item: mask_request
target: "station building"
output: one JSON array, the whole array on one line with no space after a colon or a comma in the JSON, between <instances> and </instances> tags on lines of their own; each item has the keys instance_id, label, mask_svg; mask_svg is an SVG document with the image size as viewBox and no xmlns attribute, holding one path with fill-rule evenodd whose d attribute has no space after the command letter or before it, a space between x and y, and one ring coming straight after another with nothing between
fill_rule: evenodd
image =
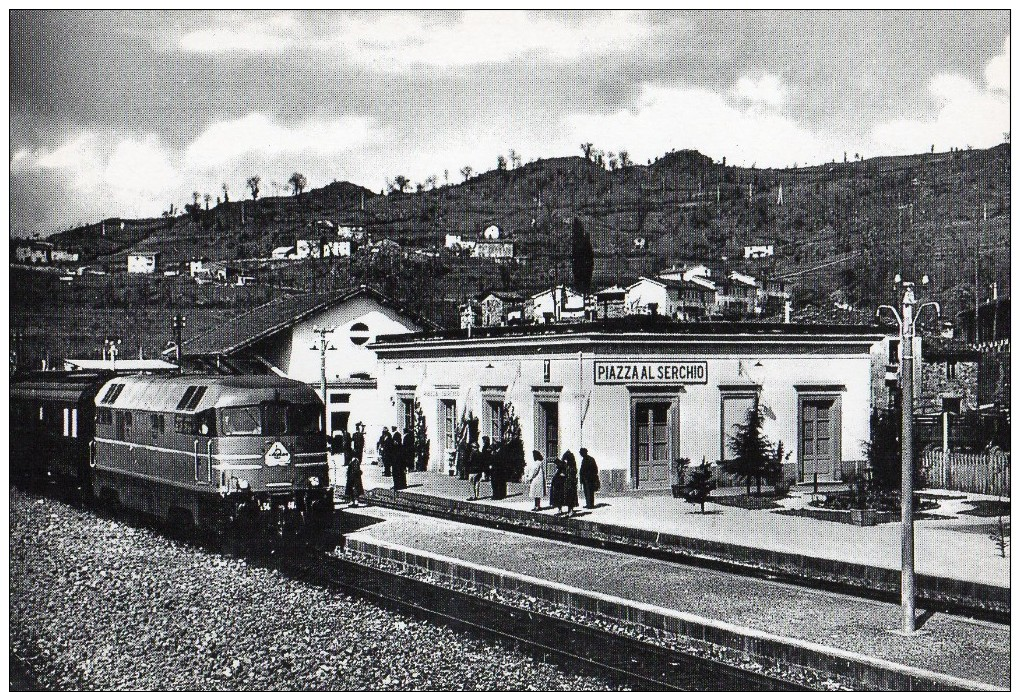
<instances>
[{"instance_id":1,"label":"station building","mask_svg":"<svg viewBox=\"0 0 1020 692\"><path fill-rule=\"evenodd\" d=\"M366 423L367 449L372 453L383 423L389 421L390 401L377 395L376 354L368 347L381 335L415 332L436 327L430 321L403 308L391 299L370 287L361 286L344 292L285 296L242 314L184 343L185 370L230 374L273 373L307 383L321 393L325 376L326 434L343 429L353 432L356 422ZM322 339L316 329L327 329L325 359L322 355Z\"/></svg>"},{"instance_id":2,"label":"station building","mask_svg":"<svg viewBox=\"0 0 1020 692\"><path fill-rule=\"evenodd\" d=\"M839 482L841 472L864 464L863 443L869 440L872 406L886 406L890 392L884 381L890 354L897 349L885 327L727 322L679 323L642 318L583 323L522 326L380 336L369 348L376 354L377 395L390 424L404 426L416 401L422 408L431 445L429 471L449 473L461 417L471 414L480 420L480 435L497 436L510 411L520 422L525 449L539 449L547 459L585 446L598 462L604 488L620 489L666 488L671 482L672 461L679 458L715 463L729 454L727 439L757 400L765 416L764 433L791 453L784 468L789 479L802 482Z\"/></svg>"}]
</instances>

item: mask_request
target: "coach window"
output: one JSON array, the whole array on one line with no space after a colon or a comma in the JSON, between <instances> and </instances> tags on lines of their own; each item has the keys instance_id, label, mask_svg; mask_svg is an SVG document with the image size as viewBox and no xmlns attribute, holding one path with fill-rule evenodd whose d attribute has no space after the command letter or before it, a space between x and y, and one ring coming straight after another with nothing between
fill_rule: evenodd
<instances>
[{"instance_id":1,"label":"coach window","mask_svg":"<svg viewBox=\"0 0 1020 692\"><path fill-rule=\"evenodd\" d=\"M156 439L162 436L165 430L165 425L163 416L159 414L151 414L151 427L152 437Z\"/></svg>"}]
</instances>

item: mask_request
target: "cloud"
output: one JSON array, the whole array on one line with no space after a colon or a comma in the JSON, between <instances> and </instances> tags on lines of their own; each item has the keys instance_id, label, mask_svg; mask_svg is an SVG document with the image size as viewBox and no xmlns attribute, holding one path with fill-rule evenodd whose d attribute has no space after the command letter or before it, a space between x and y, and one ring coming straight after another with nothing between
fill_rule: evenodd
<instances>
[{"instance_id":1,"label":"cloud","mask_svg":"<svg viewBox=\"0 0 1020 692\"><path fill-rule=\"evenodd\" d=\"M186 168L194 170L210 170L225 166L242 159L254 157L265 159L311 154L317 157L328 157L356 148L369 140L371 128L367 118L349 118L330 121L309 121L293 126L280 125L264 113L252 113L242 118L213 124L200 134L184 151L184 161Z\"/></svg>"},{"instance_id":2,"label":"cloud","mask_svg":"<svg viewBox=\"0 0 1020 692\"><path fill-rule=\"evenodd\" d=\"M332 26L323 26L324 18L317 18L314 26L306 26L289 15L276 15L270 22L256 22L201 29L182 34L177 46L185 52L279 52L289 49L341 52L346 59L365 66L389 71L402 70L413 65L452 67L504 62L523 56L536 56L559 62L574 60L586 55L609 53L638 47L651 36L654 29L643 14L634 12L608 12L556 15L521 12L470 11L457 14L434 14L389 12L374 16L337 15Z\"/></svg>"},{"instance_id":3,"label":"cloud","mask_svg":"<svg viewBox=\"0 0 1020 692\"><path fill-rule=\"evenodd\" d=\"M628 150L632 158L639 162L670 150L692 148L718 159L727 156L728 163L764 166L783 166L827 156L836 149L835 145L781 112L778 108L762 109L759 104L780 105L786 88L775 78L761 80L741 79L730 93L740 94L752 104L746 108L734 106L726 95L699 88L681 88L644 84L634 103L609 115L575 114L564 119L568 137L576 141L591 141Z\"/></svg>"},{"instance_id":4,"label":"cloud","mask_svg":"<svg viewBox=\"0 0 1020 692\"><path fill-rule=\"evenodd\" d=\"M1002 53L991 60L987 65L985 71L985 78L989 88L999 90L1009 93L1010 89L1010 36L1006 37Z\"/></svg>"},{"instance_id":5,"label":"cloud","mask_svg":"<svg viewBox=\"0 0 1020 692\"><path fill-rule=\"evenodd\" d=\"M938 109L932 118L902 118L875 125L872 129L870 147L875 153L890 154L906 154L929 150L932 145L941 150L953 147L991 147L1003 141L1003 133L1010 130L1009 75L1009 39L1007 38L1002 54L995 57L986 65L985 77L988 88L984 89L965 77L953 74L940 74L931 79L928 86L929 91L938 103Z\"/></svg>"},{"instance_id":6,"label":"cloud","mask_svg":"<svg viewBox=\"0 0 1020 692\"><path fill-rule=\"evenodd\" d=\"M732 91L737 97L753 104L780 109L786 102L789 89L774 75L766 74L756 80L749 77L741 77Z\"/></svg>"}]
</instances>

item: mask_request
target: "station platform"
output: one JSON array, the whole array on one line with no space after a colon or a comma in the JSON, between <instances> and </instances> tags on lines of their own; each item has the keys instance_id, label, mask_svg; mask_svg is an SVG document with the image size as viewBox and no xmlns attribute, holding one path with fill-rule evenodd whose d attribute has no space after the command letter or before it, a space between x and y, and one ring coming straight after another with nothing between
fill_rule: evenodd
<instances>
[{"instance_id":1,"label":"station platform","mask_svg":"<svg viewBox=\"0 0 1020 692\"><path fill-rule=\"evenodd\" d=\"M344 550L425 568L477 583L482 591L495 586L510 588L569 607L576 606L642 623L671 623L692 637L814 669L824 669L862 689L1006 689L1010 683L1010 627L938 612L919 612L920 631L911 637L896 633L900 615L899 605L799 586L525 535L379 507L370 506L343 510L347 531Z\"/></svg>"},{"instance_id":2,"label":"station platform","mask_svg":"<svg viewBox=\"0 0 1020 692\"><path fill-rule=\"evenodd\" d=\"M744 549L752 558L757 550L765 559L779 555L794 556L842 565L854 565L884 573L899 571L901 534L899 522L863 527L811 518L709 503L705 514L700 514L700 507L672 497L668 490L597 494L595 510L580 509L568 522L575 527L593 526L606 531L630 529L685 541ZM915 570L935 581L955 580L1001 593L1010 586L1009 559L1004 559L990 536L997 519L963 515L967 500L998 499L979 495L951 492L933 513L943 518L915 521ZM464 503L470 494L469 482L453 477L425 472L408 474L408 488L399 494L408 500L434 498ZM489 485L482 483L481 499L469 503L479 511L489 508L493 513L524 520L536 515L544 519L557 514L544 499L542 512L531 513L533 503L522 484L509 484L507 499L493 502ZM392 478L382 476L381 466L363 465L363 483L366 491L392 488ZM778 503L788 510L803 507L812 499L811 488L799 488ZM741 488L719 489L714 493L743 492ZM879 578L870 572L865 578Z\"/></svg>"}]
</instances>

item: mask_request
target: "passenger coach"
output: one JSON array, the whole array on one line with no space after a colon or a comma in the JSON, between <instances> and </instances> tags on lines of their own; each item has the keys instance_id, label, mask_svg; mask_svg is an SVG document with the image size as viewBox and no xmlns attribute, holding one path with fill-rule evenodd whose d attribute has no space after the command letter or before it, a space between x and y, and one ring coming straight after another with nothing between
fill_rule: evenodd
<instances>
[{"instance_id":1,"label":"passenger coach","mask_svg":"<svg viewBox=\"0 0 1020 692\"><path fill-rule=\"evenodd\" d=\"M105 384L96 397L96 432L92 456L94 492L101 501L114 502L178 523L191 523L219 532L232 525L269 528L279 533L295 533L316 520L322 521L332 513L332 490L329 486L326 440L322 431L323 403L307 384L275 376L220 377L206 376L150 377L118 377Z\"/></svg>"}]
</instances>

